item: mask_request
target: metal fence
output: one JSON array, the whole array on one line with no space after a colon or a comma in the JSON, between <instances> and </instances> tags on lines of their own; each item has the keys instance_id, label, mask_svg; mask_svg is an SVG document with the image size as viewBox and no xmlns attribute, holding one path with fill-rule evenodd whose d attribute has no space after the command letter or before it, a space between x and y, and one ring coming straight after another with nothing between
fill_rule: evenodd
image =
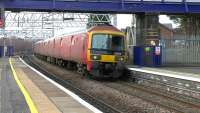
<instances>
[{"instance_id":1,"label":"metal fence","mask_svg":"<svg viewBox=\"0 0 200 113\"><path fill-rule=\"evenodd\" d=\"M178 65L200 65L200 39L163 39L161 40L162 50L162 63L165 65L171 65L169 64Z\"/></svg>"}]
</instances>

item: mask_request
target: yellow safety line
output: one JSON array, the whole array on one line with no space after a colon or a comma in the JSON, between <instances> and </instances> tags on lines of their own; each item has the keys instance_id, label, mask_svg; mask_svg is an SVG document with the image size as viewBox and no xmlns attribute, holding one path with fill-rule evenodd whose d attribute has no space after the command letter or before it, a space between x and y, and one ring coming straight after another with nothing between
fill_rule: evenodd
<instances>
[{"instance_id":1,"label":"yellow safety line","mask_svg":"<svg viewBox=\"0 0 200 113\"><path fill-rule=\"evenodd\" d=\"M11 58L9 58L9 61L11 68L14 78L18 85L25 98L26 102L28 105L31 112L32 113L38 113L38 112L30 96L25 88L20 81L12 64Z\"/></svg>"}]
</instances>

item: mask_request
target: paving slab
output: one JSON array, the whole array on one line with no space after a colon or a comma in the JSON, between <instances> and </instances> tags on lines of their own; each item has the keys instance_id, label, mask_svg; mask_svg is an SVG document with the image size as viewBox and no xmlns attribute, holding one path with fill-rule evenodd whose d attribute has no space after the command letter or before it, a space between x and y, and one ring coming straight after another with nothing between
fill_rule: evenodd
<instances>
[{"instance_id":1,"label":"paving slab","mask_svg":"<svg viewBox=\"0 0 200 113\"><path fill-rule=\"evenodd\" d=\"M78 102L66 93L57 87L53 84L42 77L32 70L17 58L16 58L12 60L17 74L20 75L19 78L20 80L24 85L28 91L39 112L40 113L93 113L92 111L84 106L80 103Z\"/></svg>"},{"instance_id":2,"label":"paving slab","mask_svg":"<svg viewBox=\"0 0 200 113\"><path fill-rule=\"evenodd\" d=\"M29 107L28 106L23 95L18 86L12 74L11 68L10 67L8 58L0 58L0 79L0 97L1 101L0 103L1 113L30 113Z\"/></svg>"}]
</instances>

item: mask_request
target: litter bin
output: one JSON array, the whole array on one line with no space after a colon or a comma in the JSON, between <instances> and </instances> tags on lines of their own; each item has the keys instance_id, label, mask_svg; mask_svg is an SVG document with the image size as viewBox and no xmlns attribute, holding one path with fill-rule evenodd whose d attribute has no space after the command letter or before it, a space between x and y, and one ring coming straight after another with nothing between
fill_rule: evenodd
<instances>
[{"instance_id":1,"label":"litter bin","mask_svg":"<svg viewBox=\"0 0 200 113\"><path fill-rule=\"evenodd\" d=\"M7 46L6 56L10 56L9 57L14 55L14 47L12 46Z\"/></svg>"},{"instance_id":2,"label":"litter bin","mask_svg":"<svg viewBox=\"0 0 200 113\"><path fill-rule=\"evenodd\" d=\"M0 46L0 57L3 57L4 55L4 46Z\"/></svg>"}]
</instances>

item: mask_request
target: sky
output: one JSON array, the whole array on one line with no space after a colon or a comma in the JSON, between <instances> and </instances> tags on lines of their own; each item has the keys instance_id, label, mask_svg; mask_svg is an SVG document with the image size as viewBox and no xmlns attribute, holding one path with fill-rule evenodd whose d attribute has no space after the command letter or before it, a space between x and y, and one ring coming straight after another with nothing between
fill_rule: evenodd
<instances>
[{"instance_id":1,"label":"sky","mask_svg":"<svg viewBox=\"0 0 200 113\"><path fill-rule=\"evenodd\" d=\"M171 23L174 29L175 28L179 26L176 24L171 20L170 19L168 16L164 15L160 15L159 18L159 22L164 24L167 23Z\"/></svg>"},{"instance_id":2,"label":"sky","mask_svg":"<svg viewBox=\"0 0 200 113\"><path fill-rule=\"evenodd\" d=\"M118 14L117 17L117 26L119 29L123 28L127 28L126 27L131 25L132 17L132 15L128 14ZM163 24L164 24L168 23L166 24L171 23L173 26L173 28L177 27L176 23L175 25L174 22L169 19L170 18L165 15L160 15L159 18L159 22Z\"/></svg>"},{"instance_id":3,"label":"sky","mask_svg":"<svg viewBox=\"0 0 200 113\"><path fill-rule=\"evenodd\" d=\"M132 15L130 14L118 14L117 17L117 28L122 29L122 28L126 28L127 26L131 26L132 19ZM55 36L62 35L63 33L67 33L77 31L83 30L85 28L80 28L74 27L76 28L66 28L62 30L59 30L55 32ZM177 25L173 23L174 22L170 20L169 17L168 17L165 15L160 15L159 18L159 22L164 24L167 23L167 24L171 23L173 26L173 28L177 27Z\"/></svg>"}]
</instances>

